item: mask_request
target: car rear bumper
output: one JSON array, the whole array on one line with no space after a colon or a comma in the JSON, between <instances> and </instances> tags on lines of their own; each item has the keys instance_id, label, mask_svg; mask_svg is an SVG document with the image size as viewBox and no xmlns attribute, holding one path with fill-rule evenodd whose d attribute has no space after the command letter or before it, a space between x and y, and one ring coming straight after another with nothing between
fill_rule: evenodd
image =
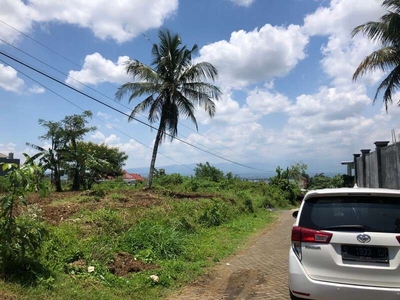
<instances>
[{"instance_id":1,"label":"car rear bumper","mask_svg":"<svg viewBox=\"0 0 400 300\"><path fill-rule=\"evenodd\" d=\"M372 300L388 300L395 299L400 300L400 289L396 288L388 288L372 287L324 282L311 279L306 273L303 267L292 250L290 250L289 259L289 287L293 294L299 298L319 300L319 299L330 300L340 299L341 300L351 300L355 299ZM309 296L305 296L304 294L309 294ZM300 294L295 292L300 292Z\"/></svg>"}]
</instances>

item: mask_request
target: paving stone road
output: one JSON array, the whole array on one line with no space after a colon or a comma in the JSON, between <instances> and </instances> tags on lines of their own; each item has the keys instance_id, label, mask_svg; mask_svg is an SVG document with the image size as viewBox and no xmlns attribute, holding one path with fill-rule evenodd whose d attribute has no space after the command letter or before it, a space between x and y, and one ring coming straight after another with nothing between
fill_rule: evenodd
<instances>
[{"instance_id":1,"label":"paving stone road","mask_svg":"<svg viewBox=\"0 0 400 300\"><path fill-rule=\"evenodd\" d=\"M260 299L264 299L285 300L290 299L288 289L288 254L290 243L291 227L294 222L291 211L283 211L279 213L278 220L247 249L235 256L228 259L215 268L210 274L182 290L178 295L174 295L171 299L184 300L212 300L219 299L224 300L243 299L247 300Z\"/></svg>"}]
</instances>

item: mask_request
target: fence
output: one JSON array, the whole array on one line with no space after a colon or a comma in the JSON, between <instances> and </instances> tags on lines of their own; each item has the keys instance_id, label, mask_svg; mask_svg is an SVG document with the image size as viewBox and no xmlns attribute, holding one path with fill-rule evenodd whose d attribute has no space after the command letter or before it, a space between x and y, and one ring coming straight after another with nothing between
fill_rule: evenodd
<instances>
[{"instance_id":1,"label":"fence","mask_svg":"<svg viewBox=\"0 0 400 300\"><path fill-rule=\"evenodd\" d=\"M375 144L376 148L374 152L370 152L370 149L362 149L360 154L353 154L354 158L354 165L356 182L359 187L381 188L400 189L400 176L399 172L400 168L400 142L390 145L389 146L387 141L377 141Z\"/></svg>"}]
</instances>

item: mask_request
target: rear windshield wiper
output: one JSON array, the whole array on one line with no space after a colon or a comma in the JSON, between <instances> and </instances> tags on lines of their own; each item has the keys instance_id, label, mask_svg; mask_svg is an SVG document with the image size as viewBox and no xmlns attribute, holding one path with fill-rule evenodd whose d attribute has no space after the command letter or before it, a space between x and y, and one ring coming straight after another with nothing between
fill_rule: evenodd
<instances>
[{"instance_id":1,"label":"rear windshield wiper","mask_svg":"<svg viewBox=\"0 0 400 300\"><path fill-rule=\"evenodd\" d=\"M333 226L329 226L321 229L322 230L329 230L346 231L356 231L363 232L368 230L369 228L365 226L361 225L337 225Z\"/></svg>"}]
</instances>

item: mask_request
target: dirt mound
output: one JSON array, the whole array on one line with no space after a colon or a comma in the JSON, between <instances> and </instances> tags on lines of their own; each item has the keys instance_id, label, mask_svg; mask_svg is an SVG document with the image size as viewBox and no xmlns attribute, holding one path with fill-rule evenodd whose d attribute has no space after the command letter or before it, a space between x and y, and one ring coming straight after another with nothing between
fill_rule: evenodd
<instances>
[{"instance_id":1,"label":"dirt mound","mask_svg":"<svg viewBox=\"0 0 400 300\"><path fill-rule=\"evenodd\" d=\"M146 264L143 262L134 258L131 254L124 252L119 252L115 257L113 262L109 265L109 269L112 274L119 276L126 276L132 273L140 272L146 270L158 269L158 266L153 264Z\"/></svg>"}]
</instances>

